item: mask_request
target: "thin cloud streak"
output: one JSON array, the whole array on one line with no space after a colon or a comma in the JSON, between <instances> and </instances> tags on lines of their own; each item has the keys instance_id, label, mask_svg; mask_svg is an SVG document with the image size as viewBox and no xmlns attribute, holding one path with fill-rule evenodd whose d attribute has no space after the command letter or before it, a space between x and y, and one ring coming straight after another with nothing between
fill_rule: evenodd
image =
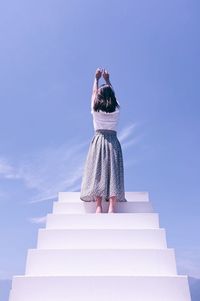
<instances>
[{"instance_id":1,"label":"thin cloud streak","mask_svg":"<svg viewBox=\"0 0 200 301\"><path fill-rule=\"evenodd\" d=\"M82 174L82 163L84 160L84 149L88 142L80 143L70 142L69 144L58 147L51 148L47 148L36 153L27 155L25 159L23 158L19 164L11 165L6 158L0 158L0 174L1 178L9 180L11 179L20 180L24 183L25 187L34 191L32 195L30 203L44 201L56 198L59 191L77 188L77 182L80 181Z\"/></svg>"},{"instance_id":2,"label":"thin cloud streak","mask_svg":"<svg viewBox=\"0 0 200 301\"><path fill-rule=\"evenodd\" d=\"M41 167L36 163L37 168L36 170L30 166L28 170L29 178L29 186L33 184L34 179L34 185L33 187L37 189L37 193L35 195L32 199L30 203L35 203L48 200L49 199L56 198L59 191L73 190L72 189L82 177L82 163L84 159L84 153L85 143L81 144L67 145L59 149L51 149L40 154L40 158L43 163Z\"/></svg>"},{"instance_id":3,"label":"thin cloud streak","mask_svg":"<svg viewBox=\"0 0 200 301\"><path fill-rule=\"evenodd\" d=\"M35 198L30 201L29 200L29 204L33 203L37 203L47 201L56 201L58 197L58 194L54 194L56 195L48 195L45 197L46 196L41 196L41 198L39 198L39 196Z\"/></svg>"},{"instance_id":4,"label":"thin cloud streak","mask_svg":"<svg viewBox=\"0 0 200 301\"><path fill-rule=\"evenodd\" d=\"M7 158L0 158L0 177L9 180L21 180L24 184L26 188L33 191L30 197L29 204L53 200L56 200L60 191L79 191L85 162L90 141L82 142L75 140L61 146L49 147L34 153L28 154L22 158L18 164L11 164ZM123 128L118 136L123 148L126 149L134 145L138 142L138 138L132 136L135 130L136 124L132 124Z\"/></svg>"},{"instance_id":5,"label":"thin cloud streak","mask_svg":"<svg viewBox=\"0 0 200 301\"><path fill-rule=\"evenodd\" d=\"M118 136L120 143L124 143L132 134L136 127L136 123L132 123L134 124L129 124L131 125L127 126L119 132Z\"/></svg>"},{"instance_id":6,"label":"thin cloud streak","mask_svg":"<svg viewBox=\"0 0 200 301\"><path fill-rule=\"evenodd\" d=\"M8 163L7 159L3 158L0 158L0 176L1 178L10 179L18 179L19 177L18 173L17 172L13 166L9 163Z\"/></svg>"},{"instance_id":7,"label":"thin cloud streak","mask_svg":"<svg viewBox=\"0 0 200 301\"><path fill-rule=\"evenodd\" d=\"M129 147L133 145L136 145L138 143L138 139L136 138L134 139L132 139L126 143L122 143L121 146L122 144L123 151Z\"/></svg>"},{"instance_id":8,"label":"thin cloud streak","mask_svg":"<svg viewBox=\"0 0 200 301\"><path fill-rule=\"evenodd\" d=\"M34 224L45 224L46 222L47 216L43 216L39 217L34 217L28 218L28 221Z\"/></svg>"}]
</instances>

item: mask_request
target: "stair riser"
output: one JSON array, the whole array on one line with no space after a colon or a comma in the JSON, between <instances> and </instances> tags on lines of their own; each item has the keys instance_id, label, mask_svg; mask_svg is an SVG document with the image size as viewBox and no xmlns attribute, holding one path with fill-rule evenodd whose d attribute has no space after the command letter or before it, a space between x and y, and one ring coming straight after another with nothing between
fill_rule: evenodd
<instances>
[{"instance_id":1,"label":"stair riser","mask_svg":"<svg viewBox=\"0 0 200 301\"><path fill-rule=\"evenodd\" d=\"M77 202L59 202L57 201L53 203L53 213L83 213L81 214L88 213L95 213L96 206L95 202L85 202L81 201ZM121 213L151 213L154 211L150 202L126 202L120 203L118 202L115 207L115 211ZM104 202L102 203L103 213L107 213L108 209L108 204Z\"/></svg>"},{"instance_id":2,"label":"stair riser","mask_svg":"<svg viewBox=\"0 0 200 301\"><path fill-rule=\"evenodd\" d=\"M46 228L49 229L77 228L95 228L116 229L114 228L127 229L125 228L132 229L159 228L158 214L154 213L137 213L121 214L112 214L111 215L105 214L47 214Z\"/></svg>"},{"instance_id":3,"label":"stair riser","mask_svg":"<svg viewBox=\"0 0 200 301\"><path fill-rule=\"evenodd\" d=\"M125 196L126 200L130 202L137 201L143 201L148 202L149 200L149 196L148 192L125 192ZM63 202L76 201L80 201L80 191L78 192L59 192L58 197L58 201Z\"/></svg>"},{"instance_id":4,"label":"stair riser","mask_svg":"<svg viewBox=\"0 0 200 301\"><path fill-rule=\"evenodd\" d=\"M122 229L79 229L56 229L58 230L50 229L39 229L38 236L37 248L41 249L50 248L54 248L58 249L63 248L105 248L129 248L144 249L148 248L153 249L161 249L167 247L165 229Z\"/></svg>"},{"instance_id":5,"label":"stair riser","mask_svg":"<svg viewBox=\"0 0 200 301\"><path fill-rule=\"evenodd\" d=\"M173 249L159 250L120 250L116 249L104 250L90 250L83 249L78 250L74 249L70 250L41 250L29 249L28 254L26 268L26 274L31 275L99 275L176 275L176 269L175 258Z\"/></svg>"},{"instance_id":6,"label":"stair riser","mask_svg":"<svg viewBox=\"0 0 200 301\"><path fill-rule=\"evenodd\" d=\"M191 301L189 290L187 277L180 276L172 277L139 276L131 277L119 276L108 277L104 276L98 277L94 276L88 277L81 276L71 277L19 277L15 276L13 280L13 297L10 301L79 301L87 300L88 301L120 301L124 300L129 301Z\"/></svg>"}]
</instances>

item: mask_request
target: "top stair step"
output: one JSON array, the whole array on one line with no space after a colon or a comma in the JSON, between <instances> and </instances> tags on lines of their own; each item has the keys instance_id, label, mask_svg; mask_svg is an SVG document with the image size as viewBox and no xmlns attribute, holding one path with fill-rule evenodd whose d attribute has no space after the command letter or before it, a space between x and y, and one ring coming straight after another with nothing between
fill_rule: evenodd
<instances>
[{"instance_id":1,"label":"top stair step","mask_svg":"<svg viewBox=\"0 0 200 301\"><path fill-rule=\"evenodd\" d=\"M68 202L62 201L55 201L53 204L53 213L56 214L60 213L73 214L77 213L78 214L83 213L81 214L90 213L95 213L96 209L96 205L95 202L86 202L81 200L79 201L66 201ZM151 202L143 201L136 201L132 202L126 201L128 202L117 202L115 206L115 212L120 213L153 213L154 211ZM102 207L103 213L107 213L109 204L109 202L102 202Z\"/></svg>"}]
</instances>

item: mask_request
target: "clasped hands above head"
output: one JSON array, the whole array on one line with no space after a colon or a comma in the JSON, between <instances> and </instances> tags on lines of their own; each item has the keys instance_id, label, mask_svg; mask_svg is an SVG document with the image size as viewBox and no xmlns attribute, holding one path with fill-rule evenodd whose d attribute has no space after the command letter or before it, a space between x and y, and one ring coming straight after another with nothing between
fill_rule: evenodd
<instances>
[{"instance_id":1,"label":"clasped hands above head","mask_svg":"<svg viewBox=\"0 0 200 301\"><path fill-rule=\"evenodd\" d=\"M103 68L97 68L96 73L95 71L95 76L97 80L101 78L102 75L105 80L106 81L110 80L109 79L109 74L107 70Z\"/></svg>"}]
</instances>

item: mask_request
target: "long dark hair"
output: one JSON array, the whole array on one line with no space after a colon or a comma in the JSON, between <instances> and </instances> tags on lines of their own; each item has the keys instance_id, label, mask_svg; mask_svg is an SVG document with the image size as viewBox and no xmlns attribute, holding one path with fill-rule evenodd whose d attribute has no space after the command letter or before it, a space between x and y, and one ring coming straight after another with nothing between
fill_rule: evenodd
<instances>
[{"instance_id":1,"label":"long dark hair","mask_svg":"<svg viewBox=\"0 0 200 301\"><path fill-rule=\"evenodd\" d=\"M111 86L106 84L102 84L98 90L97 94L94 101L94 105L93 107L94 111L98 111L100 110L104 111L108 113L114 112L116 109L116 107L120 107L116 99L115 93Z\"/></svg>"}]
</instances>

